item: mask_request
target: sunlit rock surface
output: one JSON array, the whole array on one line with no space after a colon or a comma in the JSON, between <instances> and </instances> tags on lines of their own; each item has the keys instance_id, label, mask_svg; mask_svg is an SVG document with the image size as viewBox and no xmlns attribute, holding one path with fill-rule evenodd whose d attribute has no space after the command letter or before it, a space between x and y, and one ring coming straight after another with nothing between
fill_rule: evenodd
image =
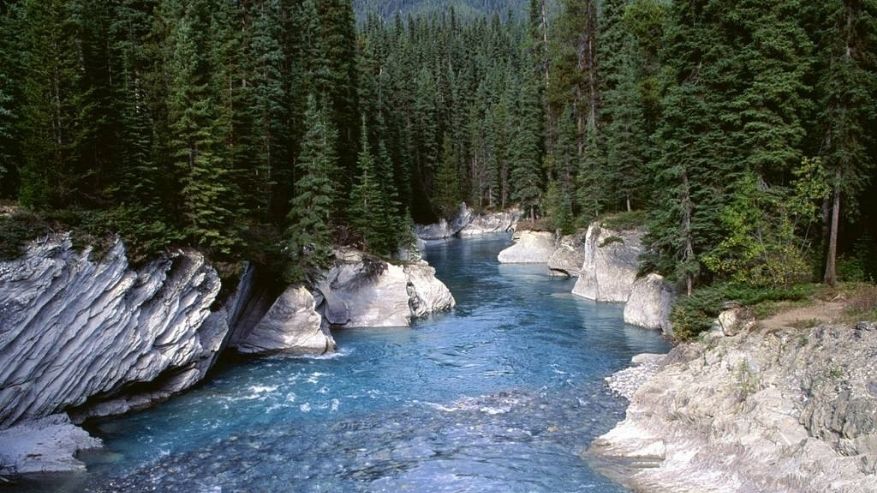
<instances>
[{"instance_id":1,"label":"sunlit rock surface","mask_svg":"<svg viewBox=\"0 0 877 493\"><path fill-rule=\"evenodd\" d=\"M412 319L452 308L455 303L453 297L447 287L435 277L435 271L424 262L417 262L402 266L390 264L349 248L338 251L335 265L318 285L315 293L318 309L330 325L348 327L378 327L409 326Z\"/></svg>"},{"instance_id":2,"label":"sunlit rock surface","mask_svg":"<svg viewBox=\"0 0 877 493\"><path fill-rule=\"evenodd\" d=\"M585 241L584 260L578 280L572 293L594 301L613 302L627 302L632 292L639 268L639 257L643 251L641 239L643 234L642 230L615 231L603 227L598 223L594 223L588 228Z\"/></svg>"},{"instance_id":3,"label":"sunlit rock surface","mask_svg":"<svg viewBox=\"0 0 877 493\"><path fill-rule=\"evenodd\" d=\"M670 319L671 312L675 297L673 287L666 282L662 276L652 273L637 279L634 283L631 292L624 309L624 321L629 324L651 329L661 330L668 335L672 335L672 325Z\"/></svg>"},{"instance_id":4,"label":"sunlit rock surface","mask_svg":"<svg viewBox=\"0 0 877 493\"><path fill-rule=\"evenodd\" d=\"M308 290L300 286L290 286L279 296L261 320L241 338L233 342L234 348L243 353L268 353L281 352L299 354L322 354L333 351L336 345L327 327L322 327L322 318L315 308L315 299Z\"/></svg>"},{"instance_id":5,"label":"sunlit rock surface","mask_svg":"<svg viewBox=\"0 0 877 493\"><path fill-rule=\"evenodd\" d=\"M161 382L117 405L123 413L130 402L140 407L189 387L201 379L213 362L227 332L227 323L205 323L220 290L219 276L199 253L179 252L135 269L129 266L123 244L118 240L99 261L89 259L90 249L77 253L66 235L33 243L22 258L0 264L0 428L9 426L20 420L41 418L99 397L98 401L112 401L133 385L152 382L161 377Z\"/></svg>"},{"instance_id":6,"label":"sunlit rock surface","mask_svg":"<svg viewBox=\"0 0 877 493\"><path fill-rule=\"evenodd\" d=\"M519 264L542 263L546 264L554 253L556 248L554 234L550 232L532 231L531 230L516 232L513 245L501 251L498 256L499 263L514 263Z\"/></svg>"},{"instance_id":7,"label":"sunlit rock surface","mask_svg":"<svg viewBox=\"0 0 877 493\"><path fill-rule=\"evenodd\" d=\"M830 326L802 329L743 332L734 337L711 336L707 342L680 345L670 353L661 369L634 392L625 420L595 442L590 453L628 466L617 476L637 490L661 492L874 492L877 488L877 326L863 322L856 327Z\"/></svg>"}]
</instances>

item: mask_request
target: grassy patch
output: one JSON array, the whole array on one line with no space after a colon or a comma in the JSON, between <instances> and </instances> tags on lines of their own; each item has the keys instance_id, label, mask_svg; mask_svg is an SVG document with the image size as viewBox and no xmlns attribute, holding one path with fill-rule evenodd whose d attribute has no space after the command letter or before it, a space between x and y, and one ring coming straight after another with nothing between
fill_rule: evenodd
<instances>
[{"instance_id":1,"label":"grassy patch","mask_svg":"<svg viewBox=\"0 0 877 493\"><path fill-rule=\"evenodd\" d=\"M636 229L645 226L647 219L647 213L644 211L630 211L611 214L600 218L599 221L605 228L618 231L626 231Z\"/></svg>"},{"instance_id":2,"label":"grassy patch","mask_svg":"<svg viewBox=\"0 0 877 493\"><path fill-rule=\"evenodd\" d=\"M847 300L847 306L845 312L845 316L848 322L853 323L861 321L877 321L877 285L860 283L842 285L842 294Z\"/></svg>"}]
</instances>

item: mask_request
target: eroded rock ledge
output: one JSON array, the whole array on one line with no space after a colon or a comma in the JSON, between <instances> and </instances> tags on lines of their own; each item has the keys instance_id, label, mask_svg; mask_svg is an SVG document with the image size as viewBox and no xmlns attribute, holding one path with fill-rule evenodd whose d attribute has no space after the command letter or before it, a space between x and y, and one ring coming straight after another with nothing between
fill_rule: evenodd
<instances>
[{"instance_id":1,"label":"eroded rock ledge","mask_svg":"<svg viewBox=\"0 0 877 493\"><path fill-rule=\"evenodd\" d=\"M659 369L634 392L624 421L594 442L590 452L596 458L613 461L618 478L638 490L661 492L738 492L763 491L799 493L832 491L853 493L877 491L877 328L874 323L861 323L855 327L823 326L810 329L744 330L734 337L724 337L715 332L704 342L684 344L672 350ZM626 465L619 475L618 463Z\"/></svg>"}]
</instances>

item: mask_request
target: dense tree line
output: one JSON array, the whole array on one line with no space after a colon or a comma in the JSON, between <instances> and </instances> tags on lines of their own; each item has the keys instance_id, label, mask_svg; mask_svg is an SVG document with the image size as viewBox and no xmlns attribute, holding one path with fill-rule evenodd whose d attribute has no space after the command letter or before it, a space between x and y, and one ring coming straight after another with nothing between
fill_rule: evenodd
<instances>
[{"instance_id":1,"label":"dense tree line","mask_svg":"<svg viewBox=\"0 0 877 493\"><path fill-rule=\"evenodd\" d=\"M736 280L768 285L793 283L817 273L827 281L872 275L877 204L874 176L877 6L873 0L779 1L560 0L427 2L422 1L264 0L18 0L0 5L0 193L38 211L99 211L110 226L141 243L159 247L176 243L197 246L222 259L282 260L290 280L308 280L330 259L332 243L354 244L386 257L411 243L410 224L450 215L462 200L481 210L520 206L532 221L567 232L606 214L640 211L649 230L644 268L659 270L689 290L715 281Z\"/></svg>"},{"instance_id":2,"label":"dense tree line","mask_svg":"<svg viewBox=\"0 0 877 493\"><path fill-rule=\"evenodd\" d=\"M840 0L806 4L793 0L773 2L704 0L677 2L654 0L565 0L563 14L548 33L549 63L546 95L548 199L545 211L556 227L571 230L577 218L586 221L603 214L638 209L647 211L649 252L644 268L660 270L691 290L695 285L732 279L758 285L783 285L810 279L816 268L827 283L837 281L837 252L845 250L844 270L848 278L875 276L870 258L875 250L874 155L877 35L877 2Z\"/></svg>"}]
</instances>

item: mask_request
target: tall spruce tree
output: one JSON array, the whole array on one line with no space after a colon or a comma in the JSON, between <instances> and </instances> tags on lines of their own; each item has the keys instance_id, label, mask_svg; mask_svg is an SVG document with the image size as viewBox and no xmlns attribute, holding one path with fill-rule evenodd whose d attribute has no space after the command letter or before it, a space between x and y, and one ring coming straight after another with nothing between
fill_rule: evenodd
<instances>
[{"instance_id":1,"label":"tall spruce tree","mask_svg":"<svg viewBox=\"0 0 877 493\"><path fill-rule=\"evenodd\" d=\"M312 94L308 99L308 106L305 118L306 131L302 145L302 150L296 162L296 176L295 192L287 219L288 225L285 235L285 251L289 259L285 277L288 282L315 283L320 271L330 264L332 257L332 220L331 215L335 194L334 184L338 168L335 146L336 138L334 129L326 111L318 108L316 99Z\"/></svg>"}]
</instances>

